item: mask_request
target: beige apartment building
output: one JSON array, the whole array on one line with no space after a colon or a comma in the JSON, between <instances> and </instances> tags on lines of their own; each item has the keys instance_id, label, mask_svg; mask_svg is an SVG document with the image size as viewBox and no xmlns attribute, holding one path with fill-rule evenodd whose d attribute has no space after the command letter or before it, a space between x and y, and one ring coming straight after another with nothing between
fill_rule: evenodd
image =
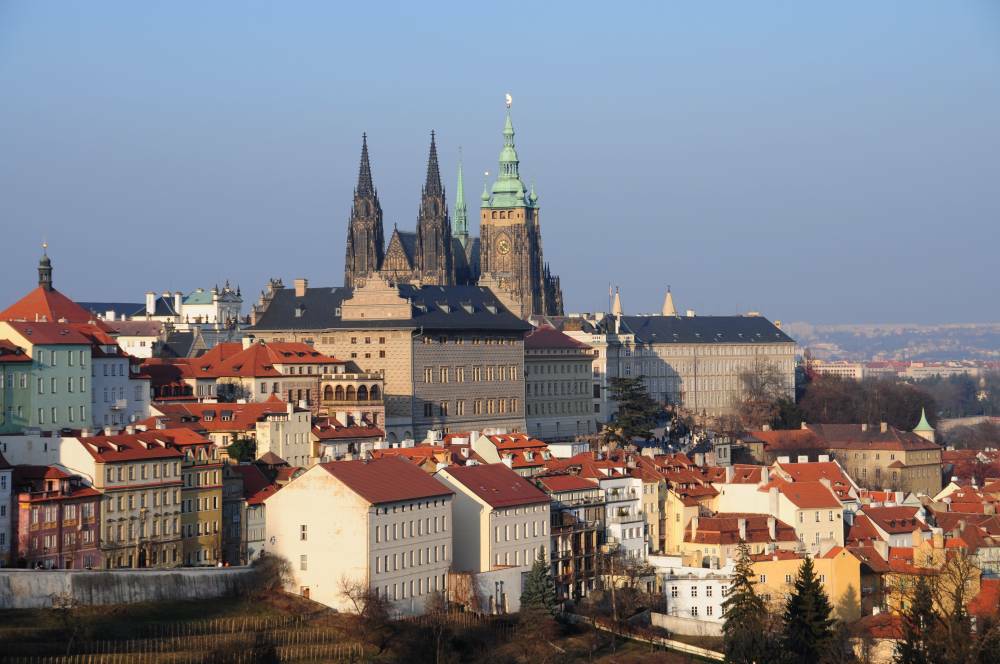
<instances>
[{"instance_id":1,"label":"beige apartment building","mask_svg":"<svg viewBox=\"0 0 1000 664\"><path fill-rule=\"evenodd\" d=\"M822 440L824 446L858 485L867 488L909 492L931 496L937 495L942 489L941 447L915 432L902 431L883 423L874 427L864 424L803 424L806 428Z\"/></svg>"},{"instance_id":2,"label":"beige apartment building","mask_svg":"<svg viewBox=\"0 0 1000 664\"><path fill-rule=\"evenodd\" d=\"M268 552L284 557L291 563L293 577L287 589L341 611L354 611L354 605L344 593L345 585L356 590L370 589L388 600L395 614L420 614L429 596L445 590L452 557L452 491L415 465L396 457L366 461L341 461L318 464L266 498L266 538Z\"/></svg>"},{"instance_id":3,"label":"beige apartment building","mask_svg":"<svg viewBox=\"0 0 1000 664\"><path fill-rule=\"evenodd\" d=\"M428 430L465 431L496 427L523 431L525 424L524 335L531 327L508 311L488 289L474 286L439 286L393 285L377 274L357 288L310 288L304 279L296 280L294 288L284 288L280 281L273 281L253 311L251 333L268 341L304 342L325 354L356 363L361 371L382 376L386 436L389 443L408 438L423 439Z\"/></svg>"},{"instance_id":4,"label":"beige apartment building","mask_svg":"<svg viewBox=\"0 0 1000 664\"><path fill-rule=\"evenodd\" d=\"M550 325L544 324L525 335L524 343L526 423L528 433L542 440L553 441L572 439L576 436L594 433L597 429L591 406L591 347L557 330Z\"/></svg>"},{"instance_id":5,"label":"beige apartment building","mask_svg":"<svg viewBox=\"0 0 1000 664\"><path fill-rule=\"evenodd\" d=\"M487 464L467 466L449 466L438 471L434 476L455 493L454 510L456 531L454 564L457 571L478 573L505 567L530 567L536 558L549 550L550 499L547 494L503 464Z\"/></svg>"},{"instance_id":6,"label":"beige apartment building","mask_svg":"<svg viewBox=\"0 0 1000 664\"><path fill-rule=\"evenodd\" d=\"M60 463L90 480L95 488L105 494L100 513L100 548L107 568L173 567L183 564L181 523L182 513L182 453L174 445L169 432L150 432L66 439L60 449Z\"/></svg>"},{"instance_id":7,"label":"beige apartment building","mask_svg":"<svg viewBox=\"0 0 1000 664\"><path fill-rule=\"evenodd\" d=\"M783 377L787 395L793 398L796 342L780 329L780 323L773 323L757 313L723 316L699 316L692 310L680 315L674 308L672 294L668 292L661 313L657 315L625 315L617 292L611 314L580 314L558 319L546 319L571 337L592 347L592 407L595 418L601 422L608 421L618 409L609 392L612 379L623 377L641 377L650 395L659 402L678 404L694 413L715 416L733 413L734 405L741 396L740 374L764 363L776 366Z\"/></svg>"}]
</instances>

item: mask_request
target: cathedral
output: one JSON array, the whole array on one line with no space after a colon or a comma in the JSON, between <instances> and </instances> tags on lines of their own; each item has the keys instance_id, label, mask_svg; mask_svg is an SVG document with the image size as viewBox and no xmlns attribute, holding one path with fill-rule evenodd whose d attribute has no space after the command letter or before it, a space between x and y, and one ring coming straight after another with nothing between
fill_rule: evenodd
<instances>
[{"instance_id":1,"label":"cathedral","mask_svg":"<svg viewBox=\"0 0 1000 664\"><path fill-rule=\"evenodd\" d=\"M415 233L394 228L386 245L382 212L373 180L366 136L363 136L359 174L349 221L345 266L345 286L362 286L366 279L376 274L395 284L455 286L476 285L490 288L503 304L521 318L537 315L563 315L563 304L559 278L552 275L543 259L538 200L533 186L529 194L520 178L518 157L514 145L514 132L508 104L498 176L490 190L488 183L481 196L480 238L470 237L461 163L459 167L453 229L440 173L435 137L433 131Z\"/></svg>"}]
</instances>

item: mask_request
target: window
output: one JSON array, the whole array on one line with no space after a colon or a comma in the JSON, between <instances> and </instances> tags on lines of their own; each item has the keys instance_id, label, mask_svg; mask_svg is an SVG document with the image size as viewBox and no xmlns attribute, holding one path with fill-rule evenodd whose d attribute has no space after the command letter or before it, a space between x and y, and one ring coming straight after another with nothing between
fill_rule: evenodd
<instances>
[{"instance_id":1,"label":"window","mask_svg":"<svg viewBox=\"0 0 1000 664\"><path fill-rule=\"evenodd\" d=\"M761 574L759 578L759 582L763 584L766 583L766 576L765 574Z\"/></svg>"},{"instance_id":2,"label":"window","mask_svg":"<svg viewBox=\"0 0 1000 664\"><path fill-rule=\"evenodd\" d=\"M697 586L692 585L690 589L690 595L693 599L694 598L698 597L698 591Z\"/></svg>"},{"instance_id":3,"label":"window","mask_svg":"<svg viewBox=\"0 0 1000 664\"><path fill-rule=\"evenodd\" d=\"M707 585L709 586L706 586L706 591L705 593L706 597L712 597L713 595L713 588L711 585Z\"/></svg>"},{"instance_id":4,"label":"window","mask_svg":"<svg viewBox=\"0 0 1000 664\"><path fill-rule=\"evenodd\" d=\"M677 586L671 586L671 597L673 598L677 598L679 594Z\"/></svg>"},{"instance_id":5,"label":"window","mask_svg":"<svg viewBox=\"0 0 1000 664\"><path fill-rule=\"evenodd\" d=\"M713 606L710 605L706 607L706 615L708 616L712 616L713 614Z\"/></svg>"},{"instance_id":6,"label":"window","mask_svg":"<svg viewBox=\"0 0 1000 664\"><path fill-rule=\"evenodd\" d=\"M430 367L424 367L424 382L428 384L433 383L433 369Z\"/></svg>"},{"instance_id":7,"label":"window","mask_svg":"<svg viewBox=\"0 0 1000 664\"><path fill-rule=\"evenodd\" d=\"M790 574L786 574L784 578L786 584L791 584L792 582L792 577Z\"/></svg>"},{"instance_id":8,"label":"window","mask_svg":"<svg viewBox=\"0 0 1000 664\"><path fill-rule=\"evenodd\" d=\"M690 615L693 617L697 617L698 615L698 607L692 607L690 611Z\"/></svg>"},{"instance_id":9,"label":"window","mask_svg":"<svg viewBox=\"0 0 1000 664\"><path fill-rule=\"evenodd\" d=\"M300 557L300 571L307 571L308 566L307 555L303 553Z\"/></svg>"},{"instance_id":10,"label":"window","mask_svg":"<svg viewBox=\"0 0 1000 664\"><path fill-rule=\"evenodd\" d=\"M449 383L449 370L447 366L442 366L439 370L439 383Z\"/></svg>"},{"instance_id":11,"label":"window","mask_svg":"<svg viewBox=\"0 0 1000 664\"><path fill-rule=\"evenodd\" d=\"M300 541L307 541L308 537L307 526L306 524L300 524Z\"/></svg>"}]
</instances>

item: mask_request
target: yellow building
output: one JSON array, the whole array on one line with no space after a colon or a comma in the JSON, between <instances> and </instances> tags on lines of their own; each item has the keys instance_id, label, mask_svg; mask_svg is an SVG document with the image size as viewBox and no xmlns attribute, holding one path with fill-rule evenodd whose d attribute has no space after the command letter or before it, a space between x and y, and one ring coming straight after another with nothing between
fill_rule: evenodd
<instances>
[{"instance_id":1,"label":"yellow building","mask_svg":"<svg viewBox=\"0 0 1000 664\"><path fill-rule=\"evenodd\" d=\"M696 516L691 519L683 537L679 550L686 565L708 567L723 567L738 558L740 542L746 543L750 549L751 554L771 553L777 551L797 552L801 547L794 529L786 523L766 514L736 513L718 513L712 516Z\"/></svg>"},{"instance_id":2,"label":"yellow building","mask_svg":"<svg viewBox=\"0 0 1000 664\"><path fill-rule=\"evenodd\" d=\"M847 620L856 619L861 614L861 561L843 547L835 546L824 554L813 558L815 571L838 617ZM777 551L753 556L753 568L758 580L756 589L766 602L783 603L792 590L800 567L804 561L805 554L786 551Z\"/></svg>"},{"instance_id":3,"label":"yellow building","mask_svg":"<svg viewBox=\"0 0 1000 664\"><path fill-rule=\"evenodd\" d=\"M895 547L890 550L889 566L890 570L885 579L886 606L892 612L899 613L905 610L919 577L924 576L930 583L937 611L948 613L955 598L961 596L966 604L979 594L981 583L981 571L974 556L968 553L965 542L959 539L945 539L940 530L936 530L930 540L923 540L918 533L913 533L913 547ZM960 584L965 588L960 592L956 592Z\"/></svg>"},{"instance_id":4,"label":"yellow building","mask_svg":"<svg viewBox=\"0 0 1000 664\"><path fill-rule=\"evenodd\" d=\"M184 453L182 464L182 512L181 517L183 562L188 566L215 565L222 557L222 492L223 486L222 471L223 461L219 456L220 449L209 440L192 432L192 437L176 446Z\"/></svg>"}]
</instances>

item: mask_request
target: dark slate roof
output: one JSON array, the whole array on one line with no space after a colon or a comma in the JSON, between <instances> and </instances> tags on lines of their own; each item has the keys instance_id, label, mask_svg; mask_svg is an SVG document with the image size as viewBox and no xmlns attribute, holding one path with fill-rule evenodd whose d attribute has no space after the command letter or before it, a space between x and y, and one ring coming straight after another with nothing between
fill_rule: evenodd
<instances>
[{"instance_id":1,"label":"dark slate roof","mask_svg":"<svg viewBox=\"0 0 1000 664\"><path fill-rule=\"evenodd\" d=\"M622 316L622 332L634 334L638 342L645 343L794 343L793 339L783 332L767 319L761 316Z\"/></svg>"},{"instance_id":2,"label":"dark slate roof","mask_svg":"<svg viewBox=\"0 0 1000 664\"><path fill-rule=\"evenodd\" d=\"M116 319L134 316L138 310L145 314L145 305L141 303L101 302L78 302L79 305L88 311L96 315L104 316L109 311L115 312Z\"/></svg>"},{"instance_id":3,"label":"dark slate roof","mask_svg":"<svg viewBox=\"0 0 1000 664\"><path fill-rule=\"evenodd\" d=\"M415 232L403 231L399 231L397 230L401 243L412 265L416 255L416 250L417 236Z\"/></svg>"},{"instance_id":4,"label":"dark slate roof","mask_svg":"<svg viewBox=\"0 0 1000 664\"><path fill-rule=\"evenodd\" d=\"M195 340L195 334L189 331L181 332L174 331L168 334L166 340L160 348L157 354L160 357L176 357L181 358L190 357Z\"/></svg>"},{"instance_id":5,"label":"dark slate roof","mask_svg":"<svg viewBox=\"0 0 1000 664\"><path fill-rule=\"evenodd\" d=\"M297 299L293 287L276 291L270 305L250 330L279 330L368 329L375 327L423 328L428 330L471 329L525 332L532 327L504 307L489 289L476 286L416 286L402 283L398 288L401 296L411 301L412 319L368 319L356 321L342 321L337 313L344 300L352 296L353 290L345 287L325 288L309 288L303 297Z\"/></svg>"}]
</instances>

